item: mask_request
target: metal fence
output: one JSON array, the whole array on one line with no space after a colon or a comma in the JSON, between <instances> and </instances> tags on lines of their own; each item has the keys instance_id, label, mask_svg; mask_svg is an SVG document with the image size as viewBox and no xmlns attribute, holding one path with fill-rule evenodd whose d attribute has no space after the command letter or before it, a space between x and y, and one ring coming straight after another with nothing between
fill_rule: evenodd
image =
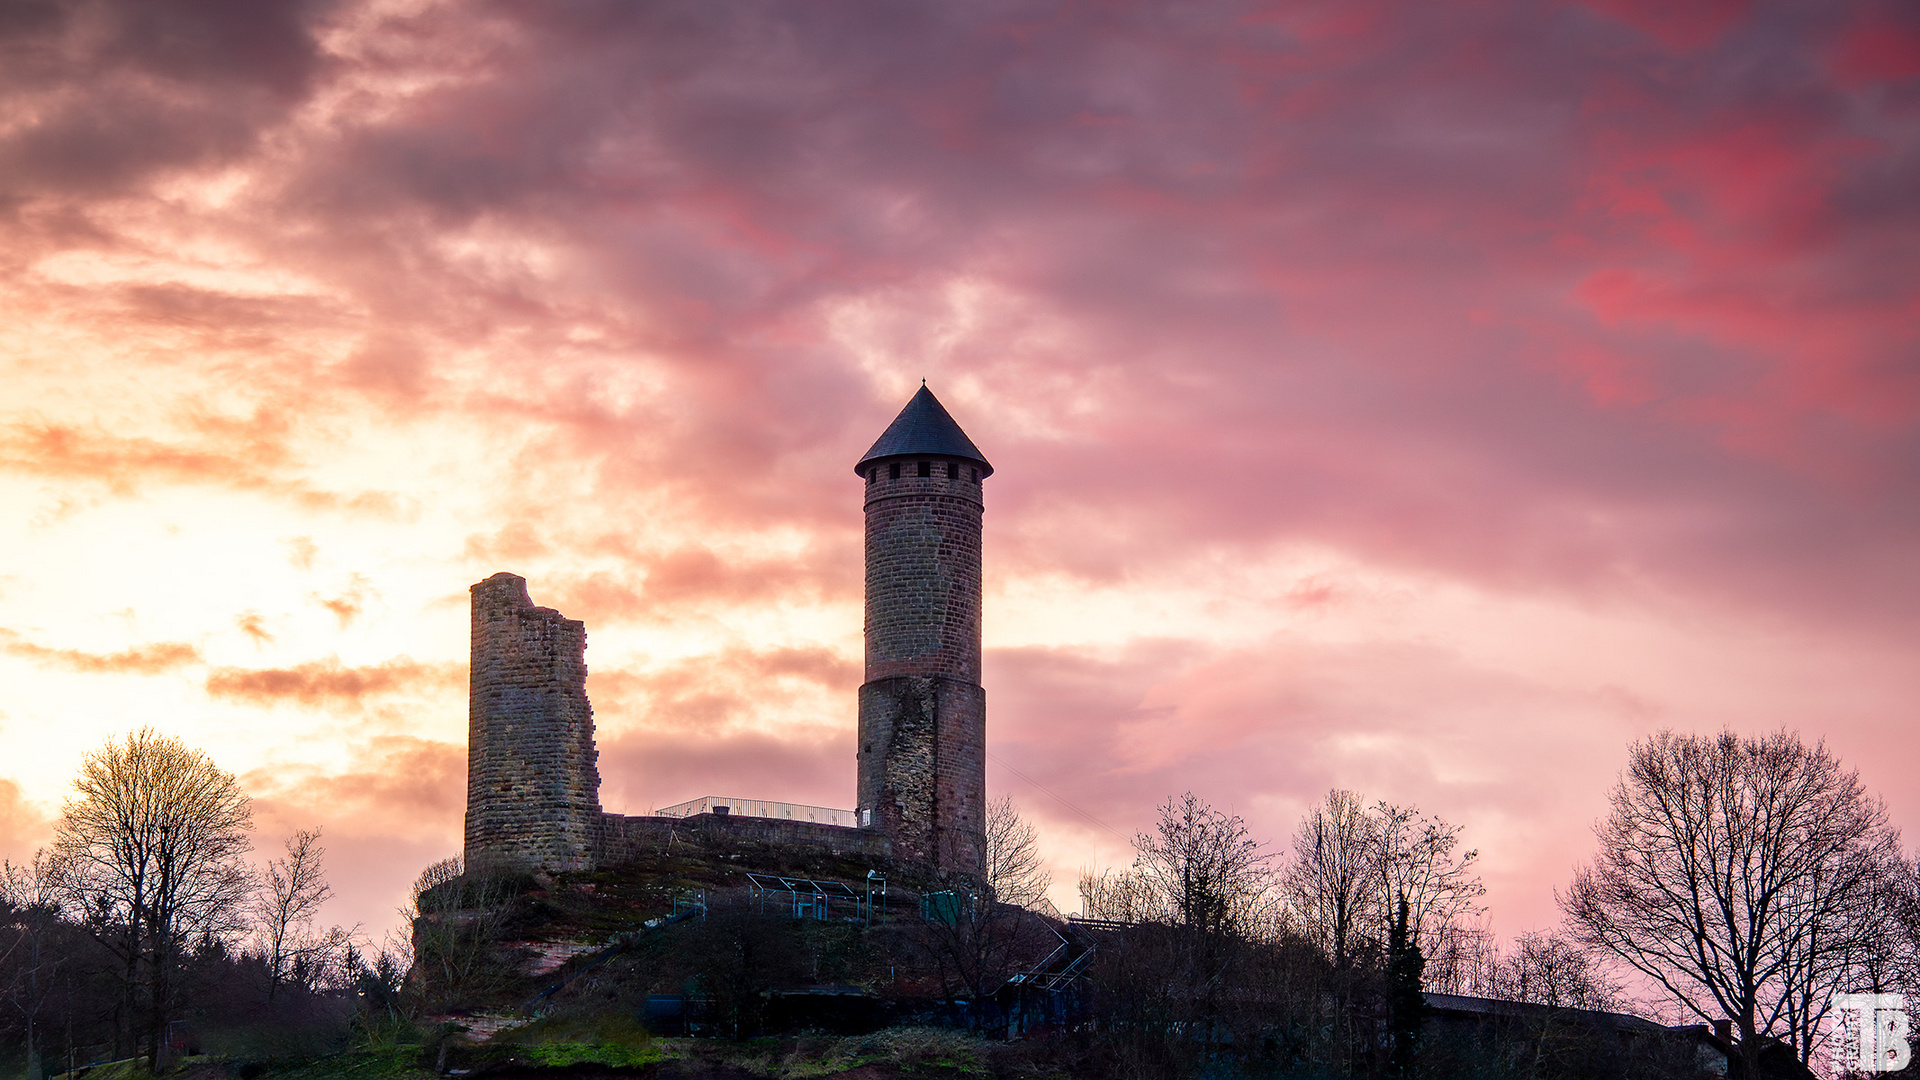
<instances>
[{"instance_id":1,"label":"metal fence","mask_svg":"<svg viewBox=\"0 0 1920 1080\"><path fill-rule=\"evenodd\" d=\"M747 873L751 894L763 910L770 903L796 919L812 919L824 921L837 916L855 921L868 920L868 898L842 882Z\"/></svg>"},{"instance_id":2,"label":"metal fence","mask_svg":"<svg viewBox=\"0 0 1920 1080\"><path fill-rule=\"evenodd\" d=\"M706 813L786 820L807 821L846 827L856 827L856 816L853 811L774 801L713 796L708 796L655 810L655 816L684 817Z\"/></svg>"}]
</instances>

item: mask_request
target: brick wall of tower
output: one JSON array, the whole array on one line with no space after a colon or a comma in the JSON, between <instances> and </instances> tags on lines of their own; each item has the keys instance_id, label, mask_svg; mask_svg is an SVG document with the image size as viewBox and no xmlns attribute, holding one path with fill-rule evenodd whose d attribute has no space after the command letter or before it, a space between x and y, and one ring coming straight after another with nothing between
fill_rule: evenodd
<instances>
[{"instance_id":1,"label":"brick wall of tower","mask_svg":"<svg viewBox=\"0 0 1920 1080\"><path fill-rule=\"evenodd\" d=\"M900 479L889 477L891 463L883 462L867 467L879 477L865 484L866 678L870 680L899 675L943 675L978 683L980 678L981 560L982 484L972 478L977 466L938 458L901 460ZM917 476L918 460L930 461L932 477ZM948 464L954 465L959 477L948 478Z\"/></svg>"},{"instance_id":2,"label":"brick wall of tower","mask_svg":"<svg viewBox=\"0 0 1920 1080\"><path fill-rule=\"evenodd\" d=\"M524 578L502 572L472 586L468 796L464 853L469 866L493 864L564 870L591 869L601 821L593 715L585 690L585 624L531 603Z\"/></svg>"},{"instance_id":3,"label":"brick wall of tower","mask_svg":"<svg viewBox=\"0 0 1920 1080\"><path fill-rule=\"evenodd\" d=\"M866 485L866 682L860 690L857 805L890 837L896 857L921 861L954 873L978 874L982 865L984 800L985 696L980 684L982 495L976 465L961 459L910 457L869 464ZM919 462L928 461L930 476L919 476Z\"/></svg>"}]
</instances>

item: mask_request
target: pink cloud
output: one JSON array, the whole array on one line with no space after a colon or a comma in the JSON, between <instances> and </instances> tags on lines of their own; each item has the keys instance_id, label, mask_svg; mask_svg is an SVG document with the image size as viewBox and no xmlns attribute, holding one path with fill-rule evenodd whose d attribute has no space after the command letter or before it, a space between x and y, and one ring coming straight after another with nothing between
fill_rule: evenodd
<instances>
[{"instance_id":1,"label":"pink cloud","mask_svg":"<svg viewBox=\"0 0 1920 1080\"><path fill-rule=\"evenodd\" d=\"M746 797L844 809L851 807L854 783L851 768L854 747L851 734L823 742L783 738L759 733L710 732L699 738L687 732L645 731L601 740L602 804L610 811L640 815L667 805L707 795Z\"/></svg>"},{"instance_id":2,"label":"pink cloud","mask_svg":"<svg viewBox=\"0 0 1920 1080\"><path fill-rule=\"evenodd\" d=\"M714 792L844 804L854 665L757 614L848 603L859 589L859 489L848 467L926 375L999 469L986 491L989 580L1116 588L1174 580L1203 560L1256 564L1277 549L1322 550L1412 582L1563 611L1657 610L1704 627L1761 626L1870 653L1910 639L1920 606L1916 242L1913 21L1899 4L1494 3L965 6L486 5L399 15L371 6L146 9L113 3L7 27L0 93L25 121L0 138L0 288L11 310L112 357L126 383L156 390L160 423L136 432L56 403L0 417L0 465L20 481L133 502L172 486L386 525L455 521L440 550L409 550L443 597L497 568L529 574L542 600L600 630L711 633L690 659L593 667L610 796L627 807ZM1123 833L1180 789L1250 808L1277 842L1295 809L1337 782L1513 836L1508 896L1551 880L1607 780L1606 749L1652 724L1691 720L1636 677L1484 669L1382 622L1347 647L1256 648L1140 618L1112 647L1061 639L989 657L996 754ZM457 835L458 748L395 743L334 779L299 773L264 794L285 826L338 800L340 856L385 873ZM398 660L215 669L205 689L226 703L357 713L367 699L458 683L451 667ZM306 283L277 296L197 277L69 286L36 269L50 255L221 262ZM473 456L434 475L453 495L395 495L383 469L337 465L367 429ZM373 619L359 592L297 590L358 633ZM1277 601L1303 621L1342 604L1324 581ZM1448 771L1473 755L1512 766L1491 780ZM398 838L378 831L395 807L431 823ZM825 701L839 711L788 729L768 725Z\"/></svg>"},{"instance_id":3,"label":"pink cloud","mask_svg":"<svg viewBox=\"0 0 1920 1080\"><path fill-rule=\"evenodd\" d=\"M326 823L330 828L362 835L411 834L412 828L429 829L460 819L464 806L465 748L407 735L378 736L355 748L356 768L324 774L315 769L281 766L249 772L241 779L262 806L263 819L297 827L301 815ZM398 828L390 815L403 814L415 825L407 829Z\"/></svg>"},{"instance_id":4,"label":"pink cloud","mask_svg":"<svg viewBox=\"0 0 1920 1080\"><path fill-rule=\"evenodd\" d=\"M1908 80L1920 75L1920 24L1909 5L1882 2L1855 5L1847 27L1834 43L1830 55L1830 62L1837 77L1847 83Z\"/></svg>"},{"instance_id":5,"label":"pink cloud","mask_svg":"<svg viewBox=\"0 0 1920 1080\"><path fill-rule=\"evenodd\" d=\"M1711 45L1727 30L1745 18L1753 7L1752 0L1704 0L1698 3L1679 5L1661 3L1656 0L1581 0L1585 5L1655 37L1668 47L1677 50L1691 50Z\"/></svg>"},{"instance_id":6,"label":"pink cloud","mask_svg":"<svg viewBox=\"0 0 1920 1080\"><path fill-rule=\"evenodd\" d=\"M151 675L203 662L198 647L188 642L160 642L142 645L111 653L100 653L77 649L49 647L32 642L9 630L0 629L0 652L23 657L43 665L88 674L120 673Z\"/></svg>"},{"instance_id":7,"label":"pink cloud","mask_svg":"<svg viewBox=\"0 0 1920 1080\"><path fill-rule=\"evenodd\" d=\"M860 681L859 667L825 648L775 648L763 650L736 648L717 651L637 672L596 668L589 674L588 691L601 715L625 715L656 732L682 738L709 737L750 725L760 709L811 700L824 691L850 700Z\"/></svg>"},{"instance_id":8,"label":"pink cloud","mask_svg":"<svg viewBox=\"0 0 1920 1080\"><path fill-rule=\"evenodd\" d=\"M404 735L376 737L354 748L351 768L330 774L304 767L283 765L250 771L241 780L254 799L256 859L269 857L285 837L300 829L321 829L326 853L324 867L336 894L321 916L327 921L360 928L377 946L384 931L398 924L398 910L408 899L407 887L425 866L460 851L465 789L465 748Z\"/></svg>"},{"instance_id":9,"label":"pink cloud","mask_svg":"<svg viewBox=\"0 0 1920 1080\"><path fill-rule=\"evenodd\" d=\"M356 707L369 697L398 693L417 693L424 689L450 686L464 681L464 672L459 665L420 663L404 656L373 666L345 666L337 658L300 664L292 667L253 669L220 666L209 672L204 688L210 696L259 705L292 703L310 707Z\"/></svg>"},{"instance_id":10,"label":"pink cloud","mask_svg":"<svg viewBox=\"0 0 1920 1080\"><path fill-rule=\"evenodd\" d=\"M53 822L37 807L23 799L18 784L10 780L0 779L0 855L18 864L28 863L34 850L50 842L53 834Z\"/></svg>"}]
</instances>

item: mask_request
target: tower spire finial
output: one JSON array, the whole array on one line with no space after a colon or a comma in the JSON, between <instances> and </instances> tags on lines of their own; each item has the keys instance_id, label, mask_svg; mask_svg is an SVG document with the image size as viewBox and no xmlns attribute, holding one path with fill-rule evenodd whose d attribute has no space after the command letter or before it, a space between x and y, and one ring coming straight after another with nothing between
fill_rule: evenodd
<instances>
[{"instance_id":1,"label":"tower spire finial","mask_svg":"<svg viewBox=\"0 0 1920 1080\"><path fill-rule=\"evenodd\" d=\"M867 465L877 458L929 455L963 459L979 463L982 478L992 473L992 468L974 445L935 397L923 378L923 384L855 467L856 472L865 477Z\"/></svg>"}]
</instances>

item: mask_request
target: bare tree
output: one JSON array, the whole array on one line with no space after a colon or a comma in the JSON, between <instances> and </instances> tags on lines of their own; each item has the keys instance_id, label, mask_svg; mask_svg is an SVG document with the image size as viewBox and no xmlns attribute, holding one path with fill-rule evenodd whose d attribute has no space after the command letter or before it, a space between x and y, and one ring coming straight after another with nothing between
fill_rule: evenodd
<instances>
[{"instance_id":1,"label":"bare tree","mask_svg":"<svg viewBox=\"0 0 1920 1080\"><path fill-rule=\"evenodd\" d=\"M1502 1054L1529 1076L1576 1077L1602 1074L1591 1067L1600 1060L1614 1063L1609 1075L1670 1075L1660 1071L1643 1071L1643 1066L1624 1066L1616 1035L1584 1010L1614 1011L1621 1007L1623 993L1592 953L1560 932L1523 932L1504 953L1496 948L1487 930L1478 927L1457 935L1462 970L1455 974L1461 984L1444 990L1548 1006L1544 1009L1515 1011L1489 1025L1503 1046ZM1683 1068L1677 1075L1695 1076L1696 1070Z\"/></svg>"},{"instance_id":2,"label":"bare tree","mask_svg":"<svg viewBox=\"0 0 1920 1080\"><path fill-rule=\"evenodd\" d=\"M1401 901L1407 902L1409 942L1429 961L1430 977L1447 978L1464 960L1451 954L1474 943L1456 940L1464 920L1481 913L1474 901L1485 891L1473 869L1477 851L1456 852L1461 829L1413 808L1379 802L1368 808L1354 792L1334 789L1305 816L1294 837L1292 857L1281 875L1284 895L1300 919L1307 934L1323 948L1337 970L1345 970L1359 945L1384 943Z\"/></svg>"},{"instance_id":3,"label":"bare tree","mask_svg":"<svg viewBox=\"0 0 1920 1080\"><path fill-rule=\"evenodd\" d=\"M1920 858L1903 861L1882 885L1878 906L1888 915L1880 924L1880 937L1874 947L1869 949L1858 967L1858 973L1850 989L1875 992L1900 992L1920 999Z\"/></svg>"},{"instance_id":4,"label":"bare tree","mask_svg":"<svg viewBox=\"0 0 1920 1080\"><path fill-rule=\"evenodd\" d=\"M412 903L401 912L411 924L412 969L433 1008L449 1008L484 1000L510 982L515 958L503 939L516 895L508 879L484 869L464 872L458 855L427 866L412 884Z\"/></svg>"},{"instance_id":5,"label":"bare tree","mask_svg":"<svg viewBox=\"0 0 1920 1080\"><path fill-rule=\"evenodd\" d=\"M1367 924L1371 883L1376 879L1375 858L1379 831L1378 822L1355 793L1335 788L1305 816L1293 839L1293 857L1282 873L1282 889L1310 938L1321 945L1338 970L1347 967L1355 933Z\"/></svg>"},{"instance_id":6,"label":"bare tree","mask_svg":"<svg viewBox=\"0 0 1920 1080\"><path fill-rule=\"evenodd\" d=\"M416 877L410 892L411 913L417 915L421 910L421 898L425 893L461 878L464 872L462 856L455 854L429 865Z\"/></svg>"},{"instance_id":7,"label":"bare tree","mask_svg":"<svg viewBox=\"0 0 1920 1080\"><path fill-rule=\"evenodd\" d=\"M1559 933L1528 932L1516 938L1510 951L1497 957L1490 973L1489 994L1498 998L1557 1007L1609 1011L1620 1007L1623 991L1594 961L1594 957L1580 944Z\"/></svg>"},{"instance_id":8,"label":"bare tree","mask_svg":"<svg viewBox=\"0 0 1920 1080\"><path fill-rule=\"evenodd\" d=\"M1016 973L1033 968L1061 942L1042 916L1025 906L995 900L991 890L964 897L949 910L916 925L909 938L940 983L942 992L950 1001L967 998L977 1002L988 1001Z\"/></svg>"},{"instance_id":9,"label":"bare tree","mask_svg":"<svg viewBox=\"0 0 1920 1080\"><path fill-rule=\"evenodd\" d=\"M1196 1034L1201 1061L1211 1057L1230 999L1227 986L1250 953L1250 936L1268 924L1267 911L1273 890L1270 854L1250 834L1241 817L1220 812L1190 792L1162 804L1154 833L1137 835L1132 876L1148 905L1170 926L1161 976L1164 1003L1174 1006L1169 1018L1177 1028Z\"/></svg>"},{"instance_id":10,"label":"bare tree","mask_svg":"<svg viewBox=\"0 0 1920 1080\"><path fill-rule=\"evenodd\" d=\"M1161 916L1162 910L1144 880L1131 870L1106 870L1097 872L1083 869L1078 885L1082 914L1088 918L1126 923L1138 922Z\"/></svg>"},{"instance_id":11,"label":"bare tree","mask_svg":"<svg viewBox=\"0 0 1920 1080\"><path fill-rule=\"evenodd\" d=\"M1496 969L1502 960L1494 932L1484 918L1480 921L1458 924L1446 935L1447 945L1443 954L1426 969L1425 988L1435 992L1476 996L1498 996L1493 989L1496 978Z\"/></svg>"},{"instance_id":12,"label":"bare tree","mask_svg":"<svg viewBox=\"0 0 1920 1080\"><path fill-rule=\"evenodd\" d=\"M1381 921L1381 935L1402 901L1408 905L1408 933L1410 941L1425 958L1439 965L1451 963L1452 937L1464 919L1480 915L1483 910L1473 902L1486 891L1472 868L1478 857L1475 849L1455 854L1461 828L1413 808L1379 802L1372 813L1376 820L1372 910Z\"/></svg>"},{"instance_id":13,"label":"bare tree","mask_svg":"<svg viewBox=\"0 0 1920 1080\"><path fill-rule=\"evenodd\" d=\"M144 1017L149 1069L158 1072L165 1058L167 1025L175 993L173 978L183 944L194 936L223 936L237 929L251 883L243 858L249 847L250 803L232 775L174 738L144 728L86 755L76 782L77 795L66 803L56 827L54 850L63 871L59 887L69 906L85 914L90 930L122 963L125 1025Z\"/></svg>"},{"instance_id":14,"label":"bare tree","mask_svg":"<svg viewBox=\"0 0 1920 1080\"><path fill-rule=\"evenodd\" d=\"M1583 944L1607 951L1660 985L1682 1008L1706 1020L1727 1016L1737 1025L1749 1075L1757 1065L1761 1034L1783 1038L1805 1062L1821 1040L1827 1000L1859 957L1863 940L1878 929L1883 884L1900 864L1898 838L1881 803L1821 744L1809 747L1785 730L1762 737L1658 734L1632 747L1627 768L1612 794L1610 816L1595 828L1601 853L1560 898L1571 930Z\"/></svg>"},{"instance_id":15,"label":"bare tree","mask_svg":"<svg viewBox=\"0 0 1920 1080\"><path fill-rule=\"evenodd\" d=\"M1036 833L1031 825L1019 816L1008 796L988 804L985 816L985 879L991 897L999 902L1031 908L1043 905L1051 879L1040 857Z\"/></svg>"},{"instance_id":16,"label":"bare tree","mask_svg":"<svg viewBox=\"0 0 1920 1080\"><path fill-rule=\"evenodd\" d=\"M7 996L23 1020L27 1080L42 1080L41 1046L37 1030L39 1015L54 990L55 978L64 958L51 939L62 912L59 892L60 868L53 854L41 848L25 866L8 861L0 865L0 900L5 901L0 924L14 932L4 951L15 960L12 983L6 987Z\"/></svg>"},{"instance_id":17,"label":"bare tree","mask_svg":"<svg viewBox=\"0 0 1920 1080\"><path fill-rule=\"evenodd\" d=\"M254 903L257 932L268 975L267 1002L273 1005L281 988L291 981L311 990L342 953L351 932L335 927L323 932L315 932L312 921L332 893L323 871L324 848L319 844L319 830L299 830L284 843L285 856L268 861Z\"/></svg>"},{"instance_id":18,"label":"bare tree","mask_svg":"<svg viewBox=\"0 0 1920 1080\"><path fill-rule=\"evenodd\" d=\"M1155 833L1136 836L1134 871L1162 912L1176 924L1209 936L1241 933L1257 923L1272 886L1271 857L1251 836L1240 816L1223 814L1189 792L1162 805Z\"/></svg>"},{"instance_id":19,"label":"bare tree","mask_svg":"<svg viewBox=\"0 0 1920 1080\"><path fill-rule=\"evenodd\" d=\"M1011 976L1038 963L1059 941L1038 912L1053 913L1045 894L1050 881L1040 859L1035 832L1014 810L1009 798L987 804L984 887L976 893L954 893L955 904L917 926L910 938L927 962L950 1001L966 997L978 1002L990 999Z\"/></svg>"}]
</instances>

